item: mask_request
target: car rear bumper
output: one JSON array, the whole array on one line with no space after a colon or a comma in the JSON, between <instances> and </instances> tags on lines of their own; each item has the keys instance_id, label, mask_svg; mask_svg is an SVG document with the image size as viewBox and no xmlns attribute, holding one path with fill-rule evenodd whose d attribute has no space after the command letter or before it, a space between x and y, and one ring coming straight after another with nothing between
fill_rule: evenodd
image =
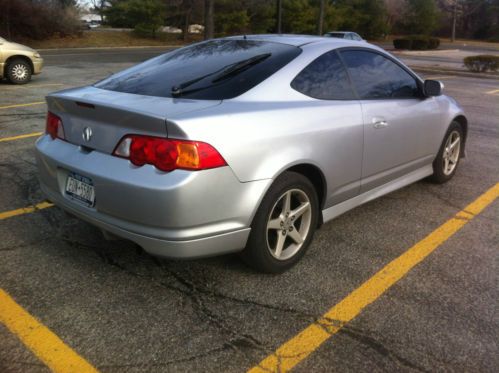
<instances>
[{"instance_id":1,"label":"car rear bumper","mask_svg":"<svg viewBox=\"0 0 499 373\"><path fill-rule=\"evenodd\" d=\"M41 187L46 196L58 206L102 229L123 238L134 241L151 254L170 258L189 258L209 256L238 251L244 248L249 234L252 217L271 181L263 180L245 183L239 182L229 167L194 172L178 170L168 173L160 172L151 166L136 167L126 160L95 151L89 151L61 140L53 140L48 136L43 136L36 142L36 155ZM95 206L88 207L70 198L65 192L66 179L70 171L92 179L95 189Z\"/></svg>"},{"instance_id":2,"label":"car rear bumper","mask_svg":"<svg viewBox=\"0 0 499 373\"><path fill-rule=\"evenodd\" d=\"M32 60L33 64L33 75L35 75L40 74L43 67L43 62L44 62L43 58L36 58Z\"/></svg>"}]
</instances>

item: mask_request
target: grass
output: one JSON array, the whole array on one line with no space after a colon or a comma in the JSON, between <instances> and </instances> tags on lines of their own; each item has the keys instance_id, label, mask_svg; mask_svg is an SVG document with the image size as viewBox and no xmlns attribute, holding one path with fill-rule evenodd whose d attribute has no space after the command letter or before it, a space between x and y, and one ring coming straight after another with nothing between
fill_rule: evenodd
<instances>
[{"instance_id":1,"label":"grass","mask_svg":"<svg viewBox=\"0 0 499 373\"><path fill-rule=\"evenodd\" d=\"M190 35L188 40L184 41L180 35L176 34L169 34L161 33L155 38L138 37L129 31L100 31L92 30L83 32L81 36L56 37L45 40L29 40L25 39L16 41L36 49L67 48L102 47L119 47L142 46L153 46L176 45L181 45L202 39L202 35Z\"/></svg>"}]
</instances>

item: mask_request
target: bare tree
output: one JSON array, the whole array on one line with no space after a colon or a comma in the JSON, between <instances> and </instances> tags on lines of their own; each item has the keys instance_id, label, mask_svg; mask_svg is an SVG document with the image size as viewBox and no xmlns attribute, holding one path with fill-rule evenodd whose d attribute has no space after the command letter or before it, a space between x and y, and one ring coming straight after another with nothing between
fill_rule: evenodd
<instances>
[{"instance_id":1,"label":"bare tree","mask_svg":"<svg viewBox=\"0 0 499 373\"><path fill-rule=\"evenodd\" d=\"M318 34L319 36L323 34L324 15L325 11L325 0L320 0L319 16L318 23Z\"/></svg>"},{"instance_id":2,"label":"bare tree","mask_svg":"<svg viewBox=\"0 0 499 373\"><path fill-rule=\"evenodd\" d=\"M214 0L205 0L204 5L205 3L205 11L204 15L205 23L204 36L205 40L214 38Z\"/></svg>"},{"instance_id":3,"label":"bare tree","mask_svg":"<svg viewBox=\"0 0 499 373\"><path fill-rule=\"evenodd\" d=\"M91 0L92 7L99 15L101 19L101 22L105 21L104 20L104 12L105 8L109 5L107 0Z\"/></svg>"},{"instance_id":4,"label":"bare tree","mask_svg":"<svg viewBox=\"0 0 499 373\"><path fill-rule=\"evenodd\" d=\"M278 33L278 34L282 33L282 0L276 0L276 33Z\"/></svg>"}]
</instances>

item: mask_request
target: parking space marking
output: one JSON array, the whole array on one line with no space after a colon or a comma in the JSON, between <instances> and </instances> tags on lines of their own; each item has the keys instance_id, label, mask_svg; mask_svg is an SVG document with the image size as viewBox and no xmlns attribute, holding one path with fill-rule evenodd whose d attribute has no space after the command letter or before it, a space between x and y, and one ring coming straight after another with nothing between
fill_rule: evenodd
<instances>
[{"instance_id":1,"label":"parking space marking","mask_svg":"<svg viewBox=\"0 0 499 373\"><path fill-rule=\"evenodd\" d=\"M95 368L82 357L73 350L51 331L32 316L18 304L2 289L0 289L0 321L14 334L45 364L54 372L98 372Z\"/></svg>"},{"instance_id":2,"label":"parking space marking","mask_svg":"<svg viewBox=\"0 0 499 373\"><path fill-rule=\"evenodd\" d=\"M0 110L2 110L14 108L25 107L38 105L45 104L45 101L38 101L40 102L36 102L21 104L15 104L4 106L0 106Z\"/></svg>"},{"instance_id":3,"label":"parking space marking","mask_svg":"<svg viewBox=\"0 0 499 373\"><path fill-rule=\"evenodd\" d=\"M0 220L2 220L16 216L34 212L40 210L54 206L53 205L53 204L49 202L46 201L41 203L31 206L14 210L7 211L5 212L0 212Z\"/></svg>"},{"instance_id":4,"label":"parking space marking","mask_svg":"<svg viewBox=\"0 0 499 373\"><path fill-rule=\"evenodd\" d=\"M43 132L35 132L33 133L26 134L10 137L0 138L0 142L6 142L11 141L28 138L39 136L43 134Z\"/></svg>"},{"instance_id":5,"label":"parking space marking","mask_svg":"<svg viewBox=\"0 0 499 373\"><path fill-rule=\"evenodd\" d=\"M495 89L497 90L493 90L486 92L486 94L490 94L492 95L499 94L499 89Z\"/></svg>"},{"instance_id":6,"label":"parking space marking","mask_svg":"<svg viewBox=\"0 0 499 373\"><path fill-rule=\"evenodd\" d=\"M478 198L400 256L391 262L325 313L322 317L279 347L273 354L268 356L257 365L249 370L250 373L271 372L280 372L290 370L316 350L326 341L348 323L361 313L363 309L383 295L389 288L403 278L407 273L481 212L499 197L499 182Z\"/></svg>"}]
</instances>

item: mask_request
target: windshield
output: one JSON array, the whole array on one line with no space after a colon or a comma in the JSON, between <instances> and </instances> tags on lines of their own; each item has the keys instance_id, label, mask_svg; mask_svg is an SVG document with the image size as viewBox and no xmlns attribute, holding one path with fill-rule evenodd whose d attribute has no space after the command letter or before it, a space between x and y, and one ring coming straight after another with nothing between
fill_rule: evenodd
<instances>
[{"instance_id":1,"label":"windshield","mask_svg":"<svg viewBox=\"0 0 499 373\"><path fill-rule=\"evenodd\" d=\"M331 37L339 38L343 38L345 37L345 33L328 33L327 35Z\"/></svg>"},{"instance_id":2,"label":"windshield","mask_svg":"<svg viewBox=\"0 0 499 373\"><path fill-rule=\"evenodd\" d=\"M261 41L238 39L225 39L223 40L213 40L192 45L169 52L111 76L95 84L97 88L121 92L160 97L175 97L179 87L184 87L181 96L186 98L219 100L232 98L240 95L258 84L280 69L301 53L301 49L297 47L283 44ZM221 72L227 74L223 76L216 75Z\"/></svg>"}]
</instances>

